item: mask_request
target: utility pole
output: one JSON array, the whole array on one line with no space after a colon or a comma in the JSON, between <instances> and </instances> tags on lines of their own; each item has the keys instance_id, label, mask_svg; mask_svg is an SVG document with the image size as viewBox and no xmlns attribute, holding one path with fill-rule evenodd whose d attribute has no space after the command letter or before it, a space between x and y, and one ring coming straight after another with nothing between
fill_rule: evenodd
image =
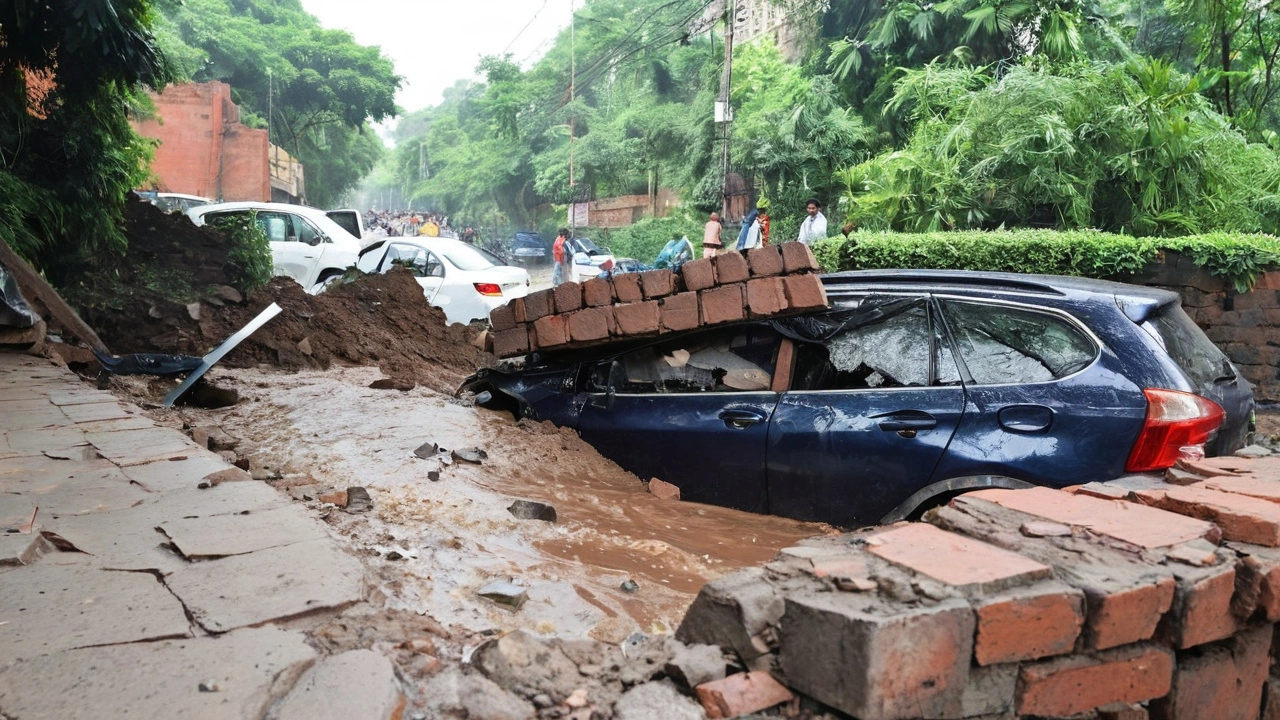
<instances>
[{"instance_id":1,"label":"utility pole","mask_svg":"<svg viewBox=\"0 0 1280 720\"><path fill-rule=\"evenodd\" d=\"M573 106L576 100L576 45L575 28L576 24L575 11L575 0L570 0L570 6L571 22L570 26L571 44L571 75L570 94L571 112L569 126L570 131L569 160L569 191L570 199L569 208L570 216L569 220L571 236L576 235L576 207L575 154L576 119Z\"/></svg>"},{"instance_id":2,"label":"utility pole","mask_svg":"<svg viewBox=\"0 0 1280 720\"><path fill-rule=\"evenodd\" d=\"M273 104L273 76L272 71L269 67L267 70L268 78L268 112L267 123L268 139L269 145L272 141L272 135L271 130L272 126Z\"/></svg>"},{"instance_id":3,"label":"utility pole","mask_svg":"<svg viewBox=\"0 0 1280 720\"><path fill-rule=\"evenodd\" d=\"M734 37L735 13L735 0L727 0L726 7L725 55L720 97L716 110L716 121L721 125L722 139L722 219L728 221L730 196L727 182L730 169L730 145L732 114L731 100L732 77L732 57Z\"/></svg>"}]
</instances>

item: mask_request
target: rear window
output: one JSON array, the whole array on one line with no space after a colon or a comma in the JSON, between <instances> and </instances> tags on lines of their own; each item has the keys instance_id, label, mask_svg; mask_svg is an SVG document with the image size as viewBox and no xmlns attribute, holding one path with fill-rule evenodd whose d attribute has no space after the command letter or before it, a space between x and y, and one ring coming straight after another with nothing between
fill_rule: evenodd
<instances>
[{"instance_id":1,"label":"rear window","mask_svg":"<svg viewBox=\"0 0 1280 720\"><path fill-rule=\"evenodd\" d=\"M456 267L465 271L474 271L487 269L495 266L496 264L475 248L465 245L458 245L443 252L446 258Z\"/></svg>"},{"instance_id":2,"label":"rear window","mask_svg":"<svg viewBox=\"0 0 1280 720\"><path fill-rule=\"evenodd\" d=\"M1071 323L1056 315L1006 306L956 301L943 302L943 311L959 346L960 356L976 384L1014 384L1052 381L1082 370L1092 363L1097 354L1097 348L1087 336Z\"/></svg>"},{"instance_id":3,"label":"rear window","mask_svg":"<svg viewBox=\"0 0 1280 720\"><path fill-rule=\"evenodd\" d=\"M1159 314L1143 323L1142 327L1157 341L1197 387L1211 387L1217 380L1232 379L1235 375L1226 357L1185 312L1180 306L1175 304L1162 309Z\"/></svg>"}]
</instances>

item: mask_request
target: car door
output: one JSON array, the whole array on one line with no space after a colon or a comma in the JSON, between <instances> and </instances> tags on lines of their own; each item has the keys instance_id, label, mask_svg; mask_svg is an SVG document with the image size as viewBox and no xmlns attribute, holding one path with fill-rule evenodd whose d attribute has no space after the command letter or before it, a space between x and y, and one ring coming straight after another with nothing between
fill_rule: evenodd
<instances>
[{"instance_id":1,"label":"car door","mask_svg":"<svg viewBox=\"0 0 1280 720\"><path fill-rule=\"evenodd\" d=\"M949 347L943 342L926 296L871 295L842 300L826 320L799 328L791 387L779 400L767 435L768 493L770 512L783 516L827 522L848 527L875 523L912 494L930 483L964 412L964 390Z\"/></svg>"},{"instance_id":2,"label":"car door","mask_svg":"<svg viewBox=\"0 0 1280 720\"><path fill-rule=\"evenodd\" d=\"M587 368L586 393L577 425L582 437L606 456L643 479L658 478L680 486L682 499L761 513L768 511L765 481L765 449L770 419L779 396L772 387L780 336L766 325L755 325L709 331L635 350Z\"/></svg>"},{"instance_id":3,"label":"car door","mask_svg":"<svg viewBox=\"0 0 1280 720\"><path fill-rule=\"evenodd\" d=\"M967 411L937 474L938 479L981 474L1002 475L1056 487L1122 476L1128 454L1145 418L1147 404L1139 387L1109 367L1101 345L1083 325L1066 313L1009 302L943 297L936 301L955 345L966 390Z\"/></svg>"},{"instance_id":4,"label":"car door","mask_svg":"<svg viewBox=\"0 0 1280 720\"><path fill-rule=\"evenodd\" d=\"M293 235L296 240L294 244L297 248L297 256L303 268L304 279L298 279L304 288L310 288L317 282L320 271L324 265L323 259L326 249L333 246L328 241L327 237L307 219L297 214L289 213L288 217L293 229Z\"/></svg>"},{"instance_id":5,"label":"car door","mask_svg":"<svg viewBox=\"0 0 1280 720\"><path fill-rule=\"evenodd\" d=\"M439 296L445 276L444 268L440 260L434 254L422 247L405 243L391 243L378 269L379 272L385 273L397 265L402 266L412 272L418 284L422 287L428 303L439 306L446 299Z\"/></svg>"}]
</instances>

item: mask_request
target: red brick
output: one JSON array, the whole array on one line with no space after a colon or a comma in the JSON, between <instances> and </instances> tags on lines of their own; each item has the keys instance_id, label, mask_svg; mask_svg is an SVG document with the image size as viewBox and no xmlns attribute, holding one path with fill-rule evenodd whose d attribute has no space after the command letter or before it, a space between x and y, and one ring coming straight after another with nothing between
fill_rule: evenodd
<instances>
[{"instance_id":1,"label":"red brick","mask_svg":"<svg viewBox=\"0 0 1280 720\"><path fill-rule=\"evenodd\" d=\"M1227 546L1241 557L1236 566L1236 593L1233 599L1233 608L1237 617L1248 619L1255 615L1272 622L1280 620L1280 550L1239 543L1231 543Z\"/></svg>"},{"instance_id":2,"label":"red brick","mask_svg":"<svg viewBox=\"0 0 1280 720\"><path fill-rule=\"evenodd\" d=\"M640 277L638 273L623 273L612 277L611 281L614 297L618 303L636 303L643 301L643 295L640 284Z\"/></svg>"},{"instance_id":3,"label":"red brick","mask_svg":"<svg viewBox=\"0 0 1280 720\"><path fill-rule=\"evenodd\" d=\"M746 317L744 284L733 284L705 290L699 292L702 324L707 325L740 321Z\"/></svg>"},{"instance_id":4,"label":"red brick","mask_svg":"<svg viewBox=\"0 0 1280 720\"><path fill-rule=\"evenodd\" d=\"M867 544L871 553L916 572L957 588L997 590L1049 577L1052 571L1050 567L1012 552L926 524L913 523L900 526L868 537Z\"/></svg>"},{"instance_id":5,"label":"red brick","mask_svg":"<svg viewBox=\"0 0 1280 720\"><path fill-rule=\"evenodd\" d=\"M676 276L670 269L657 269L651 271L647 271L639 274L644 299L648 300L661 298L671 295L676 292Z\"/></svg>"},{"instance_id":6,"label":"red brick","mask_svg":"<svg viewBox=\"0 0 1280 720\"><path fill-rule=\"evenodd\" d=\"M1173 652L1159 646L1142 644L1086 655L1082 654L1025 665L1020 669L1017 708L1018 715L1053 716L1068 716L1117 702L1132 703L1163 697L1170 691L1174 664Z\"/></svg>"},{"instance_id":7,"label":"red brick","mask_svg":"<svg viewBox=\"0 0 1280 720\"><path fill-rule=\"evenodd\" d=\"M494 355L500 358L508 358L523 355L529 352L529 332L525 325L519 325L511 329L498 332L493 335L494 347L493 351Z\"/></svg>"},{"instance_id":8,"label":"red brick","mask_svg":"<svg viewBox=\"0 0 1280 720\"><path fill-rule=\"evenodd\" d=\"M498 307L491 311L490 318L491 325L494 331L497 332L513 329L516 325L515 312L513 303L509 303Z\"/></svg>"},{"instance_id":9,"label":"red brick","mask_svg":"<svg viewBox=\"0 0 1280 720\"><path fill-rule=\"evenodd\" d=\"M737 251L724 251L713 258L717 284L722 285L744 282L750 278L750 269L745 256Z\"/></svg>"},{"instance_id":10,"label":"red brick","mask_svg":"<svg viewBox=\"0 0 1280 720\"><path fill-rule=\"evenodd\" d=\"M606 307L612 304L613 300L612 289L608 278L597 277L589 280L583 283L584 299L585 305L589 307Z\"/></svg>"},{"instance_id":11,"label":"red brick","mask_svg":"<svg viewBox=\"0 0 1280 720\"><path fill-rule=\"evenodd\" d=\"M1275 503L1280 503L1280 483L1274 478L1269 477L1261 478L1250 475L1241 477L1228 477L1222 476L1209 478L1203 481L1200 486L1204 488L1224 492L1238 494L1269 501Z\"/></svg>"},{"instance_id":12,"label":"red brick","mask_svg":"<svg viewBox=\"0 0 1280 720\"><path fill-rule=\"evenodd\" d=\"M715 267L711 258L703 258L687 262L681 266L681 274L683 285L687 291L698 291L713 287L716 283Z\"/></svg>"},{"instance_id":13,"label":"red brick","mask_svg":"<svg viewBox=\"0 0 1280 720\"><path fill-rule=\"evenodd\" d=\"M733 675L697 686L695 690L698 699L709 718L733 718L765 710L793 699L795 695L764 670Z\"/></svg>"},{"instance_id":14,"label":"red brick","mask_svg":"<svg viewBox=\"0 0 1280 720\"><path fill-rule=\"evenodd\" d=\"M564 316L552 315L541 318L534 322L533 329L538 349L552 349L569 343L568 325Z\"/></svg>"},{"instance_id":15,"label":"red brick","mask_svg":"<svg viewBox=\"0 0 1280 720\"><path fill-rule=\"evenodd\" d=\"M555 313L569 313L581 309L583 305L583 293L582 286L575 282L565 282L553 288Z\"/></svg>"},{"instance_id":16,"label":"red brick","mask_svg":"<svg viewBox=\"0 0 1280 720\"><path fill-rule=\"evenodd\" d=\"M609 317L613 312L608 308L587 308L567 315L570 340L574 342L588 342L607 339L609 335Z\"/></svg>"},{"instance_id":17,"label":"red brick","mask_svg":"<svg viewBox=\"0 0 1280 720\"><path fill-rule=\"evenodd\" d=\"M659 300L662 330L667 332L689 330L698 327L700 318L698 293L693 292L684 292Z\"/></svg>"},{"instance_id":18,"label":"red brick","mask_svg":"<svg viewBox=\"0 0 1280 720\"><path fill-rule=\"evenodd\" d=\"M1189 486L1169 486L1165 488L1135 491L1133 495L1142 503L1183 515L1213 522L1220 527L1223 535L1226 539L1272 547L1280 546L1280 505L1248 496L1221 492L1193 485Z\"/></svg>"},{"instance_id":19,"label":"red brick","mask_svg":"<svg viewBox=\"0 0 1280 720\"><path fill-rule=\"evenodd\" d=\"M653 477L649 482L647 488L649 493L662 500L680 500L680 490L678 486Z\"/></svg>"},{"instance_id":20,"label":"red brick","mask_svg":"<svg viewBox=\"0 0 1280 720\"><path fill-rule=\"evenodd\" d=\"M1113 703L1097 709L1098 720L1149 720L1148 710L1140 704L1120 703Z\"/></svg>"},{"instance_id":21,"label":"red brick","mask_svg":"<svg viewBox=\"0 0 1280 720\"><path fill-rule=\"evenodd\" d=\"M1166 547L1196 539L1216 539L1216 528L1210 523L1129 503L1121 503L1078 494L1063 493L1049 488L1037 487L1017 490L995 489L976 491L965 496L989 501L1001 506L1062 524L1089 529L1096 533L1146 549Z\"/></svg>"},{"instance_id":22,"label":"red brick","mask_svg":"<svg viewBox=\"0 0 1280 720\"><path fill-rule=\"evenodd\" d=\"M1056 582L1022 588L983 598L976 602L977 633L975 643L975 659L980 666L1037 659L1071 652L1082 630L1084 619L1084 595L1079 591Z\"/></svg>"},{"instance_id":23,"label":"red brick","mask_svg":"<svg viewBox=\"0 0 1280 720\"><path fill-rule=\"evenodd\" d=\"M1256 720L1263 705L1263 689L1268 676L1269 660L1268 655L1272 634L1272 626L1264 625L1239 635L1224 643L1189 652L1179 653L1177 666L1173 674L1172 688L1168 696L1152 702L1150 707L1152 720Z\"/></svg>"},{"instance_id":24,"label":"red brick","mask_svg":"<svg viewBox=\"0 0 1280 720\"><path fill-rule=\"evenodd\" d=\"M1238 628L1238 623L1232 612L1232 603L1236 587L1236 573L1233 565L1223 563L1219 567L1199 570L1187 570L1197 576L1179 579L1172 608L1162 621L1161 634L1175 647L1185 649L1231 636Z\"/></svg>"},{"instance_id":25,"label":"red brick","mask_svg":"<svg viewBox=\"0 0 1280 720\"><path fill-rule=\"evenodd\" d=\"M815 272L821 269L809 246L797 241L783 243L779 245L784 265L784 271L788 274L804 272Z\"/></svg>"},{"instance_id":26,"label":"red brick","mask_svg":"<svg viewBox=\"0 0 1280 720\"><path fill-rule=\"evenodd\" d=\"M1087 624L1090 647L1097 649L1108 649L1151 638L1155 632L1160 619L1171 607L1177 584L1171 577L1155 583L1139 585L1122 591L1091 595L1088 599Z\"/></svg>"},{"instance_id":27,"label":"red brick","mask_svg":"<svg viewBox=\"0 0 1280 720\"><path fill-rule=\"evenodd\" d=\"M750 280L747 284L747 306L751 317L764 317L778 314L787 308L783 278L771 277Z\"/></svg>"},{"instance_id":28,"label":"red brick","mask_svg":"<svg viewBox=\"0 0 1280 720\"><path fill-rule=\"evenodd\" d=\"M624 336L637 336L657 333L660 328L660 313L657 301L648 301L614 306L613 312L617 325L617 334Z\"/></svg>"},{"instance_id":29,"label":"red brick","mask_svg":"<svg viewBox=\"0 0 1280 720\"><path fill-rule=\"evenodd\" d=\"M534 322L555 312L553 289L547 289L528 294L524 299L525 313L528 322Z\"/></svg>"},{"instance_id":30,"label":"red brick","mask_svg":"<svg viewBox=\"0 0 1280 720\"><path fill-rule=\"evenodd\" d=\"M747 258L750 271L752 277L763 277L779 275L783 273L784 267L780 251L776 245L767 245L747 251Z\"/></svg>"},{"instance_id":31,"label":"red brick","mask_svg":"<svg viewBox=\"0 0 1280 720\"><path fill-rule=\"evenodd\" d=\"M528 318L525 297L514 299L510 304L513 309L514 320L517 325L522 325L528 322Z\"/></svg>"},{"instance_id":32,"label":"red brick","mask_svg":"<svg viewBox=\"0 0 1280 720\"><path fill-rule=\"evenodd\" d=\"M348 494L345 488L340 490L333 490L319 493L316 497L319 502L330 504L345 508L348 504Z\"/></svg>"},{"instance_id":33,"label":"red brick","mask_svg":"<svg viewBox=\"0 0 1280 720\"><path fill-rule=\"evenodd\" d=\"M828 307L828 302L824 286L819 276L815 275L806 275L802 276L789 276L784 278L784 289L789 309L798 311L822 309Z\"/></svg>"}]
</instances>

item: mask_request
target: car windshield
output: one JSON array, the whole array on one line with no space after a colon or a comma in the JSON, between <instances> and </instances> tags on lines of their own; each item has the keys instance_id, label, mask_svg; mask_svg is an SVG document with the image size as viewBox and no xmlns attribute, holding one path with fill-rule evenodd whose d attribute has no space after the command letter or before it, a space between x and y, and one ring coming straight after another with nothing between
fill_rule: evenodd
<instances>
[{"instance_id":1,"label":"car windshield","mask_svg":"<svg viewBox=\"0 0 1280 720\"><path fill-rule=\"evenodd\" d=\"M590 238L576 238L572 241L576 244L578 251L587 253L588 254L598 254L603 252L600 247L595 244Z\"/></svg>"},{"instance_id":2,"label":"car windshield","mask_svg":"<svg viewBox=\"0 0 1280 720\"><path fill-rule=\"evenodd\" d=\"M468 271L476 271L491 268L498 264L487 257L480 251L473 247L463 244L459 244L441 252L449 261L453 265L461 270Z\"/></svg>"}]
</instances>

